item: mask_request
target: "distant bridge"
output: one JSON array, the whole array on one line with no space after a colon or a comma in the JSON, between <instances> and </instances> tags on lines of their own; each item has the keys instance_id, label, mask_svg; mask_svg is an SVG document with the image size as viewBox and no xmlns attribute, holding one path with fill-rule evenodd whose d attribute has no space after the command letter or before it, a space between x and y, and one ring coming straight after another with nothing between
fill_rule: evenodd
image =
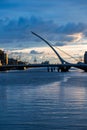
<instances>
[{"instance_id":1,"label":"distant bridge","mask_svg":"<svg viewBox=\"0 0 87 130\"><path fill-rule=\"evenodd\" d=\"M70 71L68 70L72 67L73 67L84 70L86 73L87 71L87 64L83 63L79 63L78 65L78 63L76 64L70 63L64 60L59 54L52 46L50 43L43 38L37 34L33 32L31 33L33 34L42 40L48 45L49 45L51 49L52 49L59 59L61 63L62 64L31 64L25 65L27 64L15 65L4 65L0 66L0 71L11 70L16 70L14 69L18 70L22 70L26 68L34 68L43 67L47 67L48 71L53 71L55 67L59 73L59 71L64 72Z\"/></svg>"},{"instance_id":2,"label":"distant bridge","mask_svg":"<svg viewBox=\"0 0 87 130\"><path fill-rule=\"evenodd\" d=\"M52 49L59 59L62 64L66 64L65 63L69 64L69 62L65 61L59 54L48 41L43 38L39 35L33 32L31 33L33 34L42 40Z\"/></svg>"},{"instance_id":3,"label":"distant bridge","mask_svg":"<svg viewBox=\"0 0 87 130\"><path fill-rule=\"evenodd\" d=\"M78 68L84 70L86 73L87 71L87 64L82 64L84 63L80 64L82 63L78 64L69 64L65 63L67 64L31 64L25 65L27 64L17 65L6 65L0 66L0 71L13 70L23 70L27 68L34 68L47 67L48 71L53 71L54 68L56 68L58 72L61 71L62 72L66 72L70 69L66 69L69 68L73 67Z\"/></svg>"},{"instance_id":4,"label":"distant bridge","mask_svg":"<svg viewBox=\"0 0 87 130\"><path fill-rule=\"evenodd\" d=\"M58 58L60 60L61 64L70 64L70 63L64 60L59 54L48 41L43 38L39 35L33 32L31 33L33 34L45 42L54 52ZM69 70L70 68L70 66L63 66L61 67L60 65L59 69L60 71L64 71L65 72Z\"/></svg>"},{"instance_id":5,"label":"distant bridge","mask_svg":"<svg viewBox=\"0 0 87 130\"><path fill-rule=\"evenodd\" d=\"M78 63L80 64L76 63L78 64L73 64L66 61L60 56L58 52L54 49L50 43L39 35L33 32L31 33L33 34L42 40L49 46L50 46L51 50L52 49L59 59L61 63L61 66L57 66L60 68L58 69L65 72L68 71L71 67L75 67L83 70L87 72L87 64L83 63Z\"/></svg>"}]
</instances>

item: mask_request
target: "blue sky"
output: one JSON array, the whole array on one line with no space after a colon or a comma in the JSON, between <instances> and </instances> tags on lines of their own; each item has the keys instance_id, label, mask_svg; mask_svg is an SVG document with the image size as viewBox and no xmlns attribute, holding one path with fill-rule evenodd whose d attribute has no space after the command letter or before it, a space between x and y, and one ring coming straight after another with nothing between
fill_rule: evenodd
<instances>
[{"instance_id":1,"label":"blue sky","mask_svg":"<svg viewBox=\"0 0 87 130\"><path fill-rule=\"evenodd\" d=\"M21 48L19 47L25 48L33 46L34 47L42 46L41 40L40 40L31 34L31 31L33 31L39 34L49 41L53 43L55 45L61 46L68 45L73 45L73 44L77 45L82 44L82 45L87 44L87 1L85 0L0 0L0 44L1 48ZM45 46L45 45L46 44L42 45Z\"/></svg>"},{"instance_id":2,"label":"blue sky","mask_svg":"<svg viewBox=\"0 0 87 130\"><path fill-rule=\"evenodd\" d=\"M28 17L28 18L32 16L33 15L37 17L42 17L44 19L56 21L57 23L74 22L82 22L86 20L87 20L86 16L87 10L87 1L85 0L55 0L31 0L33 1L29 0L0 0L0 14L2 18L7 17L12 18L10 19L15 18L19 18L20 16L24 17Z\"/></svg>"}]
</instances>

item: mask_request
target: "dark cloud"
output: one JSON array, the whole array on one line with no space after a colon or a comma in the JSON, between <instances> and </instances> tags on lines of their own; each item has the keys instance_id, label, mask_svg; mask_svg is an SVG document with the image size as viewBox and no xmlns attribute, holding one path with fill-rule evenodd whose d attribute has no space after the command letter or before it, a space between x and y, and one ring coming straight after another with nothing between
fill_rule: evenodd
<instances>
[{"instance_id":1,"label":"dark cloud","mask_svg":"<svg viewBox=\"0 0 87 130\"><path fill-rule=\"evenodd\" d=\"M55 43L55 46L64 46L65 44L65 42L61 42L59 41Z\"/></svg>"},{"instance_id":2,"label":"dark cloud","mask_svg":"<svg viewBox=\"0 0 87 130\"><path fill-rule=\"evenodd\" d=\"M52 21L45 21L40 18L39 18L32 16L30 19L22 17L21 17L17 20L10 20L6 19L8 20L2 20L1 18L0 23L0 42L5 43L3 42L7 43L5 42L21 41L29 41L27 40L32 41L33 39L37 39L36 38L32 36L31 31L33 31L41 33L45 33L52 32L53 29L51 28L54 28L54 24L52 23L50 22Z\"/></svg>"},{"instance_id":3,"label":"dark cloud","mask_svg":"<svg viewBox=\"0 0 87 130\"><path fill-rule=\"evenodd\" d=\"M78 38L71 37L73 36L61 35L59 39L55 44L55 45L59 46L63 46L70 43L71 42L72 42Z\"/></svg>"},{"instance_id":4,"label":"dark cloud","mask_svg":"<svg viewBox=\"0 0 87 130\"><path fill-rule=\"evenodd\" d=\"M66 34L71 34L85 32L83 31L87 30L87 25L83 23L79 23L77 24L73 23L69 23L65 25L63 25L57 28L57 33Z\"/></svg>"},{"instance_id":5,"label":"dark cloud","mask_svg":"<svg viewBox=\"0 0 87 130\"><path fill-rule=\"evenodd\" d=\"M63 44L60 45L67 44L64 42L72 42L77 38L72 35L82 33L86 38L87 34L87 25L83 23L77 23L79 24L73 23L68 23L64 25L58 25L56 24L52 21L48 21L44 20L40 17L37 17L33 16L28 19L29 18L20 17L20 18L16 20L12 19L14 20L4 19L5 20L1 19L0 20L0 43L9 43L14 44L14 42L18 44L18 42L24 43L22 42L28 42L28 40L30 45L31 43L31 41L38 41L38 42L42 40L38 40L40 39L36 37L31 34L31 31L33 31L39 34L46 39L50 41L56 41ZM63 42L65 43L62 43Z\"/></svg>"},{"instance_id":6,"label":"dark cloud","mask_svg":"<svg viewBox=\"0 0 87 130\"><path fill-rule=\"evenodd\" d=\"M26 16L28 17L32 15L40 16L44 18L45 19L52 19L57 22L58 21L60 23L73 22L71 21L76 22L83 22L87 21L86 15L87 13L87 1L85 0L49 0L51 1L47 0L0 0L0 16L4 17L17 18L21 16Z\"/></svg>"},{"instance_id":7,"label":"dark cloud","mask_svg":"<svg viewBox=\"0 0 87 130\"><path fill-rule=\"evenodd\" d=\"M31 54L36 54L34 55L39 54L43 54L45 52L39 52L35 50L31 50L30 53Z\"/></svg>"}]
</instances>

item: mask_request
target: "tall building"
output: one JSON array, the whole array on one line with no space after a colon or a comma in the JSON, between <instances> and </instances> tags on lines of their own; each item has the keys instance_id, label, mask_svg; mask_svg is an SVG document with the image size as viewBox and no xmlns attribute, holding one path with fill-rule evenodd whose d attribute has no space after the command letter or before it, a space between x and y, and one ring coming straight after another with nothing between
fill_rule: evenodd
<instances>
[{"instance_id":1,"label":"tall building","mask_svg":"<svg viewBox=\"0 0 87 130\"><path fill-rule=\"evenodd\" d=\"M2 66L1 59L0 61L0 66Z\"/></svg>"},{"instance_id":2,"label":"tall building","mask_svg":"<svg viewBox=\"0 0 87 130\"><path fill-rule=\"evenodd\" d=\"M0 60L2 65L7 65L8 63L8 56L4 51L0 50Z\"/></svg>"},{"instance_id":3,"label":"tall building","mask_svg":"<svg viewBox=\"0 0 87 130\"><path fill-rule=\"evenodd\" d=\"M87 64L87 50L84 55L84 63Z\"/></svg>"},{"instance_id":4,"label":"tall building","mask_svg":"<svg viewBox=\"0 0 87 130\"><path fill-rule=\"evenodd\" d=\"M8 54L6 53L4 53L4 62L6 66L8 63Z\"/></svg>"}]
</instances>

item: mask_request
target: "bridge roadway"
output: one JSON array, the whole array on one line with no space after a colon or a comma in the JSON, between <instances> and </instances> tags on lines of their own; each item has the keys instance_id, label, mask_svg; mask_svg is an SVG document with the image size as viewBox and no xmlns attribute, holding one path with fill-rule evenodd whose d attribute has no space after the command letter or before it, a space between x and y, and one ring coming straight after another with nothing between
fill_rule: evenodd
<instances>
[{"instance_id":1,"label":"bridge roadway","mask_svg":"<svg viewBox=\"0 0 87 130\"><path fill-rule=\"evenodd\" d=\"M57 70L62 72L66 72L72 67L73 67L84 70L86 73L87 71L87 64L82 63L76 64L71 64L73 63L69 64L65 63L66 64L29 64L25 65L27 64L17 65L4 65L0 66L0 71L13 70L23 70L27 68L36 68L43 67L47 67L48 71L49 71L50 68L52 71L53 68L57 68Z\"/></svg>"}]
</instances>

